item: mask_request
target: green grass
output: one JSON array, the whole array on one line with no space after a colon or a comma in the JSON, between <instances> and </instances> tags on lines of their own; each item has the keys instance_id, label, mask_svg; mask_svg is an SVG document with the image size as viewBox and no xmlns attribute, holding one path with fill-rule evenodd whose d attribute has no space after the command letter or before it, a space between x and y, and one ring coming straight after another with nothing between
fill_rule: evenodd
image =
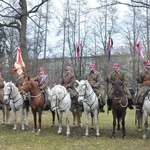
<instances>
[{"instance_id":1,"label":"green grass","mask_svg":"<svg viewBox=\"0 0 150 150\"><path fill-rule=\"evenodd\" d=\"M98 150L96 149L105 150L124 150L128 149L133 150L149 150L150 137L150 133L148 131L147 136L148 136L146 140L141 140L142 132L137 132L135 124L135 110L127 110L126 121L126 127L127 139L122 139L122 135L121 131L116 131L116 137L113 141L111 138L112 124L112 116L111 111L107 116L107 113L100 113L99 116L100 138L96 138L95 133L95 129L89 129L89 137L84 137L85 131L85 117L83 113L82 120L82 127L75 127L71 126L71 133L70 137L68 139L65 135L66 130L65 117L65 113L63 116L63 130L62 135L57 135L58 126L58 122L56 119L56 123L55 127L50 127L51 123L51 112L44 112L42 116L42 131L41 135L37 136L36 133L32 133L33 124L33 120L31 110L30 113L28 130L24 131L19 130L21 129L20 119L18 116L18 127L17 131L12 131L13 125L13 117L10 125L0 125L0 150L50 150ZM71 118L71 124L72 126L72 116ZM1 117L2 112L0 116ZM18 114L19 116L19 111Z\"/></svg>"}]
</instances>

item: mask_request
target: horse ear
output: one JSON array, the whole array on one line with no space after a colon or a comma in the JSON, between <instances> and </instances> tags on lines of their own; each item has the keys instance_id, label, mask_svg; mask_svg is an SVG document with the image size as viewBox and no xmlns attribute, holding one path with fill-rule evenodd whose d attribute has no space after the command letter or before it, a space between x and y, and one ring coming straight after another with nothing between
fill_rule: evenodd
<instances>
[{"instance_id":1,"label":"horse ear","mask_svg":"<svg viewBox=\"0 0 150 150\"><path fill-rule=\"evenodd\" d=\"M30 80L30 76L28 76L28 80Z\"/></svg>"},{"instance_id":2,"label":"horse ear","mask_svg":"<svg viewBox=\"0 0 150 150\"><path fill-rule=\"evenodd\" d=\"M76 82L79 86L80 82L77 80L76 81Z\"/></svg>"}]
</instances>

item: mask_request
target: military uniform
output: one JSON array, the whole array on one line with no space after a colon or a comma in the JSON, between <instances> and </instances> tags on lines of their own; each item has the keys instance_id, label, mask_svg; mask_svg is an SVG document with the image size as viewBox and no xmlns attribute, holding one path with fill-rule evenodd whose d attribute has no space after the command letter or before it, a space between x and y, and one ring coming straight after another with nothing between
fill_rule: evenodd
<instances>
[{"instance_id":1,"label":"military uniform","mask_svg":"<svg viewBox=\"0 0 150 150\"><path fill-rule=\"evenodd\" d=\"M36 77L32 79L35 81L37 81L39 86L41 90L46 90L47 86L48 88L49 82L48 75L42 74L44 75L39 75Z\"/></svg>"},{"instance_id":2,"label":"military uniform","mask_svg":"<svg viewBox=\"0 0 150 150\"><path fill-rule=\"evenodd\" d=\"M137 80L139 84L140 83L141 84L135 98L135 102L134 100L135 105L137 105L137 109L141 109L142 104L143 106L143 101L145 97L148 93L150 90L150 70L144 69L145 70L141 71L139 76ZM141 106L138 106L139 105Z\"/></svg>"},{"instance_id":3,"label":"military uniform","mask_svg":"<svg viewBox=\"0 0 150 150\"><path fill-rule=\"evenodd\" d=\"M70 94L71 98L73 98L77 99L78 98L78 94L74 86L75 82L76 82L76 78L74 74L70 73L71 74L67 74L63 77L62 82L61 84L65 87L66 87L68 91Z\"/></svg>"},{"instance_id":4,"label":"military uniform","mask_svg":"<svg viewBox=\"0 0 150 150\"><path fill-rule=\"evenodd\" d=\"M93 71L91 71L86 75L85 79L88 80L91 86L96 94L99 98L98 100L99 100L100 110L101 112L105 111L103 109L104 104L105 106L104 92L100 87L101 79L100 74L101 73L96 70ZM100 97L98 96L101 95Z\"/></svg>"}]
</instances>

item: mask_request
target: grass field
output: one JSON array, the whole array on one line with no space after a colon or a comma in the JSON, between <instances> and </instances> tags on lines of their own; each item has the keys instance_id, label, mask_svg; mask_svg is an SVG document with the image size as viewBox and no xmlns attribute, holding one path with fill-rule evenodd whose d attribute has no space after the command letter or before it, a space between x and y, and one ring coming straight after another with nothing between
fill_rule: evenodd
<instances>
[{"instance_id":1,"label":"grass field","mask_svg":"<svg viewBox=\"0 0 150 150\"><path fill-rule=\"evenodd\" d=\"M11 118L11 124L7 125L0 125L0 150L56 150L99 150L97 149L104 150L128 150L126 149L133 150L149 150L150 138L150 133L147 134L148 138L145 140L141 140L142 132L137 132L135 124L135 110L127 110L126 121L126 125L127 139L122 139L122 135L121 131L117 131L115 140L111 140L112 122L112 116L111 111L107 116L107 113L100 113L99 116L100 138L96 138L95 133L95 129L90 129L89 133L89 137L84 137L85 131L85 118L83 113L82 120L82 127L75 127L71 126L71 134L68 139L65 135L66 130L65 117L64 113L63 120L63 131L62 135L57 135L58 123L57 119L56 122L55 127L50 127L52 118L50 112L44 112L42 116L42 131L41 135L37 136L36 133L32 133L33 124L33 120L31 111L30 110L29 125L27 131L21 131L21 125L18 111L18 127L17 131L12 131L13 125L13 118ZM72 114L70 124L72 125ZM0 111L0 118L2 114Z\"/></svg>"}]
</instances>

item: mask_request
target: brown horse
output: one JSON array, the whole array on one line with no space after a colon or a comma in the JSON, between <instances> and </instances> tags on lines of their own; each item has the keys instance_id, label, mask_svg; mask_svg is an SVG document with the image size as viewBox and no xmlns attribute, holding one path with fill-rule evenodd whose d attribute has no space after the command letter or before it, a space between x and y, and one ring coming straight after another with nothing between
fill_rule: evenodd
<instances>
[{"instance_id":1,"label":"brown horse","mask_svg":"<svg viewBox=\"0 0 150 150\"><path fill-rule=\"evenodd\" d=\"M113 122L113 128L112 137L114 140L116 132L115 133L116 122L116 118L118 123L117 129L120 130L120 120L122 120L122 134L124 135L122 135L124 139L126 138L125 125L125 121L126 111L128 104L128 100L127 100L125 92L124 93L122 82L120 80L116 80L114 84L114 96L112 100L112 106Z\"/></svg>"},{"instance_id":2,"label":"brown horse","mask_svg":"<svg viewBox=\"0 0 150 150\"><path fill-rule=\"evenodd\" d=\"M45 95L41 92L37 83L38 82L36 82L28 77L29 78L25 78L23 84L21 88L21 93L28 92L30 93L30 99L29 101L33 115L34 121L34 127L33 131L34 133L37 129L37 114L38 112L38 117L39 127L37 133L38 134L42 133L41 132L41 119L42 113L45 107L45 103L47 104L45 100ZM49 109L50 109L50 105L49 105ZM49 104L51 104L50 103L48 100Z\"/></svg>"}]
</instances>

